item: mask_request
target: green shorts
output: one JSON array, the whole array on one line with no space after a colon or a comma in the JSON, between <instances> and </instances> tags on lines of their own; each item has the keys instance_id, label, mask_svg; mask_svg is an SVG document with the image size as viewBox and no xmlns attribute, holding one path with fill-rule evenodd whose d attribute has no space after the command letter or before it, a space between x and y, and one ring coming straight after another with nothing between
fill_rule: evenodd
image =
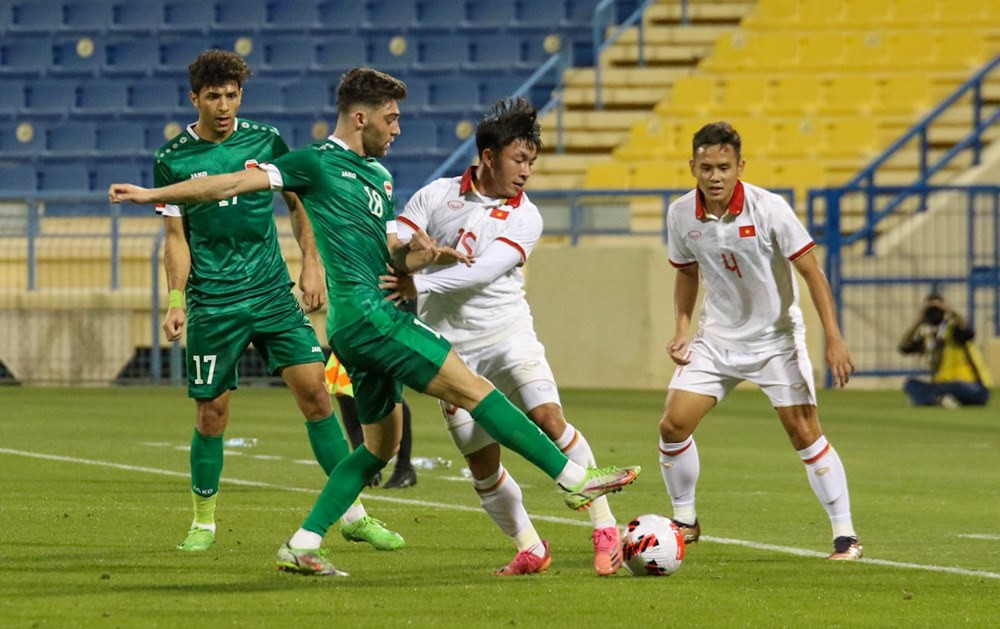
<instances>
[{"instance_id":1,"label":"green shorts","mask_svg":"<svg viewBox=\"0 0 1000 629\"><path fill-rule=\"evenodd\" d=\"M269 373L276 374L283 368L293 365L324 361L324 356L313 327L292 292L282 285L271 294L224 306L192 305L188 313L186 359L189 397L197 399L214 399L228 390L236 389L238 384L238 362L250 342L267 363Z\"/></svg>"},{"instance_id":2,"label":"green shorts","mask_svg":"<svg viewBox=\"0 0 1000 629\"><path fill-rule=\"evenodd\" d=\"M437 374L452 347L444 337L415 317L412 313L400 311L391 303L379 297L371 297L358 304L364 314L354 322L334 331L330 338L330 345L346 369L353 386L359 421L365 424L374 423L389 414L395 404L402 401L403 384L422 393Z\"/></svg>"}]
</instances>

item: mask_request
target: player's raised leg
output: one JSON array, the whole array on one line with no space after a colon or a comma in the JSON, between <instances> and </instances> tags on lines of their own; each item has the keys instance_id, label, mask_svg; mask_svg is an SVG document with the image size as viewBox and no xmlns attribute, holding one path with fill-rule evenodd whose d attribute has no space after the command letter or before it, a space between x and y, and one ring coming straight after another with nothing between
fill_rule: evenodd
<instances>
[{"instance_id":1,"label":"player's raised leg","mask_svg":"<svg viewBox=\"0 0 1000 629\"><path fill-rule=\"evenodd\" d=\"M695 491L700 472L700 462L697 448L692 433L700 421L716 403L715 397L684 390L671 388L668 393L659 426L660 433L659 454L661 474L672 505L674 521L684 535L685 543L698 542L701 531L695 506Z\"/></svg>"},{"instance_id":2,"label":"player's raised leg","mask_svg":"<svg viewBox=\"0 0 1000 629\"><path fill-rule=\"evenodd\" d=\"M839 455L821 432L815 405L800 405L776 408L783 426L805 466L810 485L830 519L835 550L828 558L834 560L855 560L861 558L863 549L857 538L851 516L849 495L846 474Z\"/></svg>"}]
</instances>

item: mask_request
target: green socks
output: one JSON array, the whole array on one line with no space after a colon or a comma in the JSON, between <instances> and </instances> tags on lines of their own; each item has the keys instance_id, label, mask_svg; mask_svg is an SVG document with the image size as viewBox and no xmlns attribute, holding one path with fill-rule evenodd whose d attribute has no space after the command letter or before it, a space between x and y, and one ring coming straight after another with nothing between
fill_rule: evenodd
<instances>
[{"instance_id":1,"label":"green socks","mask_svg":"<svg viewBox=\"0 0 1000 629\"><path fill-rule=\"evenodd\" d=\"M473 419L497 442L517 453L542 470L555 480L566 466L568 459L551 440L498 390L494 389L471 412Z\"/></svg>"},{"instance_id":2,"label":"green socks","mask_svg":"<svg viewBox=\"0 0 1000 629\"><path fill-rule=\"evenodd\" d=\"M310 444L315 457L323 469L328 477L335 467L350 454L351 450L345 437L342 427L335 414L317 421L306 421L307 432Z\"/></svg>"},{"instance_id":3,"label":"green socks","mask_svg":"<svg viewBox=\"0 0 1000 629\"><path fill-rule=\"evenodd\" d=\"M343 460L331 473L312 510L303 524L302 528L320 535L325 535L329 527L341 517L355 501L368 481L388 463L377 458L363 444Z\"/></svg>"},{"instance_id":4,"label":"green socks","mask_svg":"<svg viewBox=\"0 0 1000 629\"><path fill-rule=\"evenodd\" d=\"M195 429L191 444L190 461L194 510L194 520L197 524L214 525L214 512L223 463L223 436L210 437L202 435Z\"/></svg>"}]
</instances>

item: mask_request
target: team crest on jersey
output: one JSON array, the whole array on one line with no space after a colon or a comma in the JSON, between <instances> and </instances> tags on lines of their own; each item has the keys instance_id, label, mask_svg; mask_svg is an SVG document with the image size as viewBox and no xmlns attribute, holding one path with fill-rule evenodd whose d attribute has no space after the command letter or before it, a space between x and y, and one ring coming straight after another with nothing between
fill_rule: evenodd
<instances>
[{"instance_id":1,"label":"team crest on jersey","mask_svg":"<svg viewBox=\"0 0 1000 629\"><path fill-rule=\"evenodd\" d=\"M391 183L386 180L383 184L386 196L390 200L392 199L393 187Z\"/></svg>"},{"instance_id":2,"label":"team crest on jersey","mask_svg":"<svg viewBox=\"0 0 1000 629\"><path fill-rule=\"evenodd\" d=\"M258 166L258 161L255 159L250 159L245 161L244 165L245 169L250 169L254 168Z\"/></svg>"},{"instance_id":3,"label":"team crest on jersey","mask_svg":"<svg viewBox=\"0 0 1000 629\"><path fill-rule=\"evenodd\" d=\"M740 239L741 238L755 237L755 225L748 225L746 226L740 226L738 231Z\"/></svg>"},{"instance_id":4,"label":"team crest on jersey","mask_svg":"<svg viewBox=\"0 0 1000 629\"><path fill-rule=\"evenodd\" d=\"M690 240L697 240L701 238L703 234L699 231L690 231L687 235Z\"/></svg>"},{"instance_id":5,"label":"team crest on jersey","mask_svg":"<svg viewBox=\"0 0 1000 629\"><path fill-rule=\"evenodd\" d=\"M450 200L447 205L450 209L454 210L458 210L464 207L464 202L455 200Z\"/></svg>"}]
</instances>

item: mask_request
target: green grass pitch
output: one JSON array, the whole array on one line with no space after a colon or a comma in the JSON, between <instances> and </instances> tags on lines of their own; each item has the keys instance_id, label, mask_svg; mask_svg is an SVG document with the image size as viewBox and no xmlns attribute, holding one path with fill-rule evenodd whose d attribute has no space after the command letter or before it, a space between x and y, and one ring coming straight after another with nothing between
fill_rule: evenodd
<instances>
[{"instance_id":1,"label":"green grass pitch","mask_svg":"<svg viewBox=\"0 0 1000 629\"><path fill-rule=\"evenodd\" d=\"M996 409L908 409L900 392L822 391L820 413L826 434L841 454L848 474L855 522L865 547L866 561L844 565L819 558L831 548L828 520L810 490L801 465L763 395L753 391L737 391L707 418L697 433L702 466L697 505L706 539L689 547L684 567L669 578L598 577L592 572L588 519L566 509L549 478L508 452L504 463L521 484L537 529L552 544L553 566L545 575L502 579L490 574L514 555L513 546L480 510L432 399L413 394L415 456L442 456L456 462L451 469L419 471L419 485L406 491L366 490L367 510L407 537L407 548L390 554L345 542L334 527L326 541L347 579L304 578L275 571L274 552L302 521L325 478L312 459L303 423L287 390L249 387L235 393L227 437L257 437L257 448L228 450L219 500L217 545L196 557L174 550L190 523L187 462L194 407L181 389L0 389L0 627L188 627L197 626L462 627L997 626L1000 621L1000 429ZM635 484L610 500L620 524L641 513L671 513L658 468L656 441L662 394L613 391L564 391L567 417L586 434L600 463L641 464L645 470Z\"/></svg>"}]
</instances>

